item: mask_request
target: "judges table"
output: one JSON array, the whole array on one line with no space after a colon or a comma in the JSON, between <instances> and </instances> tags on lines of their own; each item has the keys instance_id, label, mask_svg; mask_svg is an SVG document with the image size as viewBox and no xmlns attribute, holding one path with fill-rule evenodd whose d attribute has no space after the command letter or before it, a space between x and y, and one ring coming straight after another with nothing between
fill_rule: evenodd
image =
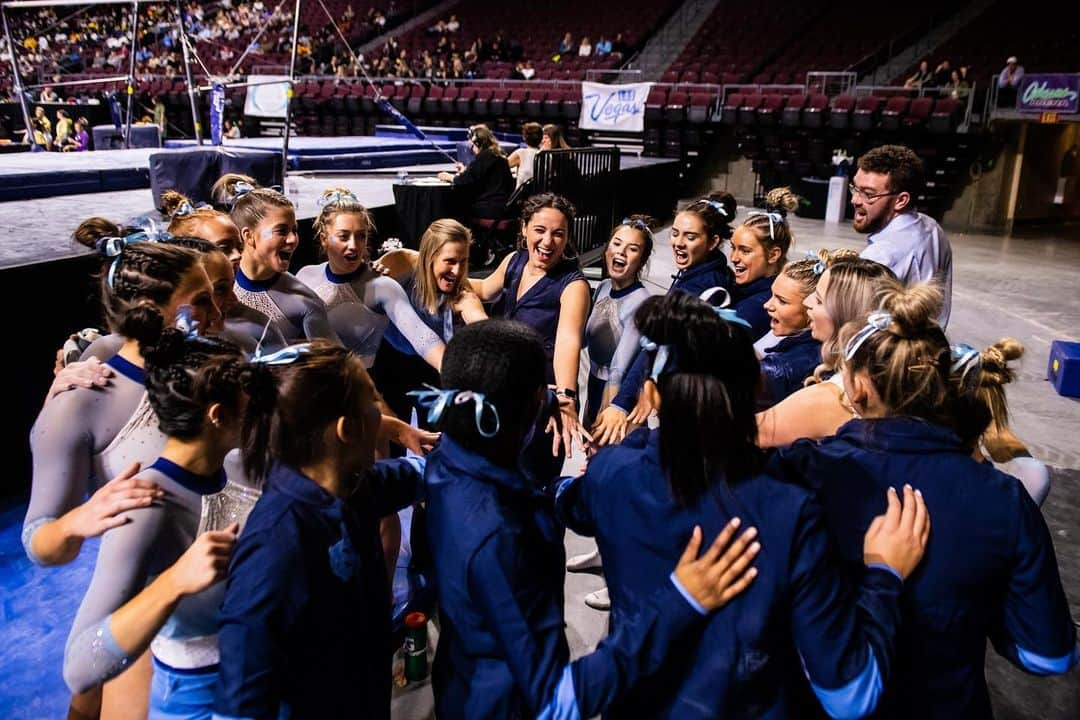
<instances>
[{"instance_id":1,"label":"judges table","mask_svg":"<svg viewBox=\"0 0 1080 720\"><path fill-rule=\"evenodd\" d=\"M407 182L398 182L393 185L395 205L400 226L400 239L405 247L415 250L419 249L420 240L430 224L435 220L443 218L452 218L465 222L459 195L451 184L434 178L422 178Z\"/></svg>"}]
</instances>

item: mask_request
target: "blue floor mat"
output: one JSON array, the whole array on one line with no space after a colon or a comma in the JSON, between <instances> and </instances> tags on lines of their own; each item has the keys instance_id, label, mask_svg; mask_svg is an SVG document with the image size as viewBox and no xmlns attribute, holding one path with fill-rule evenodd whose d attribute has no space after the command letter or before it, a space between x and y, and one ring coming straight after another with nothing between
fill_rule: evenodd
<instances>
[{"instance_id":1,"label":"blue floor mat","mask_svg":"<svg viewBox=\"0 0 1080 720\"><path fill-rule=\"evenodd\" d=\"M62 677L64 645L80 601L90 581L98 547L97 539L86 542L76 562L57 568L42 568L32 564L23 551L20 538L25 506L19 505L0 511L0 637L0 717L9 720L36 720L65 717L70 696Z\"/></svg>"}]
</instances>

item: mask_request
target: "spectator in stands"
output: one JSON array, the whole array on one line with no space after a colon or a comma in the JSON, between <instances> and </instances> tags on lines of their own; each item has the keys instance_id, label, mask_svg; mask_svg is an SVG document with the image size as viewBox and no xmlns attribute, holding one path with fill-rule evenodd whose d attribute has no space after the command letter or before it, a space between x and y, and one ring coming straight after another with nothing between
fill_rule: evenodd
<instances>
[{"instance_id":1,"label":"spectator in stands","mask_svg":"<svg viewBox=\"0 0 1080 720\"><path fill-rule=\"evenodd\" d=\"M999 73L998 84L999 88L1011 88L1015 91L1018 87L1021 80L1025 74L1024 67L1020 65L1016 56L1010 56L1007 59L1005 68Z\"/></svg>"},{"instance_id":2,"label":"spectator in stands","mask_svg":"<svg viewBox=\"0 0 1080 720\"><path fill-rule=\"evenodd\" d=\"M945 233L935 220L917 211L914 200L924 187L924 169L922 161L910 148L898 145L885 145L870 150L859 158L857 171L851 184L851 201L855 211L853 227L857 232L868 235L868 247L861 252L861 257L878 262L890 268L903 283L935 281L941 285L944 300L939 322L943 329L947 326L951 309L952 279L952 259L951 246Z\"/></svg>"},{"instance_id":3,"label":"spectator in stands","mask_svg":"<svg viewBox=\"0 0 1080 720\"><path fill-rule=\"evenodd\" d=\"M48 102L52 103L59 102L60 100L59 96L51 86L45 86L42 91L40 97L40 102Z\"/></svg>"},{"instance_id":4,"label":"spectator in stands","mask_svg":"<svg viewBox=\"0 0 1080 720\"><path fill-rule=\"evenodd\" d=\"M457 16L452 14L448 22L446 23L445 28L446 32L455 33L460 29L460 23L457 18Z\"/></svg>"},{"instance_id":5,"label":"spectator in stands","mask_svg":"<svg viewBox=\"0 0 1080 720\"><path fill-rule=\"evenodd\" d=\"M611 53L620 57L624 57L628 54L630 47L623 37L623 33L618 32L611 44Z\"/></svg>"},{"instance_id":6,"label":"spectator in stands","mask_svg":"<svg viewBox=\"0 0 1080 720\"><path fill-rule=\"evenodd\" d=\"M516 186L519 187L533 177L534 160L543 139L543 129L539 123L529 122L522 125L522 138L526 146L513 151L508 158L508 164L511 169L517 168Z\"/></svg>"},{"instance_id":7,"label":"spectator in stands","mask_svg":"<svg viewBox=\"0 0 1080 720\"><path fill-rule=\"evenodd\" d=\"M944 60L936 67L933 78L933 86L937 87L944 88L948 85L951 79L952 71L950 60Z\"/></svg>"},{"instance_id":8,"label":"spectator in stands","mask_svg":"<svg viewBox=\"0 0 1080 720\"><path fill-rule=\"evenodd\" d=\"M587 57L591 56L593 49L590 38L584 35L578 48L578 57Z\"/></svg>"},{"instance_id":9,"label":"spectator in stands","mask_svg":"<svg viewBox=\"0 0 1080 720\"><path fill-rule=\"evenodd\" d=\"M970 88L966 79L962 78L959 70L953 70L950 75L950 81L943 87L943 95L959 100L966 99L970 92Z\"/></svg>"},{"instance_id":10,"label":"spectator in stands","mask_svg":"<svg viewBox=\"0 0 1080 720\"><path fill-rule=\"evenodd\" d=\"M573 38L571 32L566 32L556 51L558 55L565 55L573 51L574 47Z\"/></svg>"},{"instance_id":11,"label":"spectator in stands","mask_svg":"<svg viewBox=\"0 0 1080 720\"><path fill-rule=\"evenodd\" d=\"M517 79L526 80L530 80L535 76L536 72L532 65L531 61L527 60L522 62L517 62L513 75Z\"/></svg>"},{"instance_id":12,"label":"spectator in stands","mask_svg":"<svg viewBox=\"0 0 1080 720\"><path fill-rule=\"evenodd\" d=\"M922 60L916 72L905 81L904 87L908 89L918 89L929 85L933 78L933 74L929 68L929 64L927 60Z\"/></svg>"},{"instance_id":13,"label":"spectator in stands","mask_svg":"<svg viewBox=\"0 0 1080 720\"><path fill-rule=\"evenodd\" d=\"M554 124L545 124L542 129L543 136L541 141L540 150L565 149L570 149L570 146L565 139L561 126Z\"/></svg>"},{"instance_id":14,"label":"spectator in stands","mask_svg":"<svg viewBox=\"0 0 1080 720\"><path fill-rule=\"evenodd\" d=\"M238 121L228 121L228 130L226 133L226 137L230 139L241 139L242 133Z\"/></svg>"},{"instance_id":15,"label":"spectator in stands","mask_svg":"<svg viewBox=\"0 0 1080 720\"><path fill-rule=\"evenodd\" d=\"M612 50L612 42L606 38L606 35L601 34L597 43L594 49L594 54L598 57L603 57L611 54Z\"/></svg>"}]
</instances>

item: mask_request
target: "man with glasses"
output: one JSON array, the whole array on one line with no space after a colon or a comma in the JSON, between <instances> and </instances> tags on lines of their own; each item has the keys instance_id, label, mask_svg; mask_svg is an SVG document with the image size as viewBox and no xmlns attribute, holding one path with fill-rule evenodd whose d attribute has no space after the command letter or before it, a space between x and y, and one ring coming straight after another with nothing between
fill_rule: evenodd
<instances>
[{"instance_id":1,"label":"man with glasses","mask_svg":"<svg viewBox=\"0 0 1080 720\"><path fill-rule=\"evenodd\" d=\"M941 284L944 294L944 306L938 322L945 328L951 312L952 270L951 246L943 230L935 220L917 211L914 197L923 186L924 170L922 161L910 148L898 145L886 145L872 149L859 158L854 180L849 187L854 211L853 226L856 232L868 235L868 247L862 251L861 256L888 266L905 283L935 280Z\"/></svg>"}]
</instances>

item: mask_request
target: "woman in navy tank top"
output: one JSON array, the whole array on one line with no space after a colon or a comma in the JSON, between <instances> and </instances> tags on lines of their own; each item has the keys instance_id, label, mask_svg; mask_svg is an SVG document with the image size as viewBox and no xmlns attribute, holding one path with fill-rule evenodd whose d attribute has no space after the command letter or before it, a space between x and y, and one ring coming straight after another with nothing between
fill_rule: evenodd
<instances>
[{"instance_id":1,"label":"woman in navy tank top","mask_svg":"<svg viewBox=\"0 0 1080 720\"><path fill-rule=\"evenodd\" d=\"M574 207L566 198L550 193L542 193L528 199L523 207L521 232L524 239L524 247L506 256L490 276L472 284L481 301L496 303L491 314L519 321L533 328L541 335L548 362L546 371L548 384L555 386L562 410L562 440L568 450L572 438L580 444L586 436L578 418L577 383L582 341L590 303L588 283L582 273L570 235L575 213Z\"/></svg>"}]
</instances>

